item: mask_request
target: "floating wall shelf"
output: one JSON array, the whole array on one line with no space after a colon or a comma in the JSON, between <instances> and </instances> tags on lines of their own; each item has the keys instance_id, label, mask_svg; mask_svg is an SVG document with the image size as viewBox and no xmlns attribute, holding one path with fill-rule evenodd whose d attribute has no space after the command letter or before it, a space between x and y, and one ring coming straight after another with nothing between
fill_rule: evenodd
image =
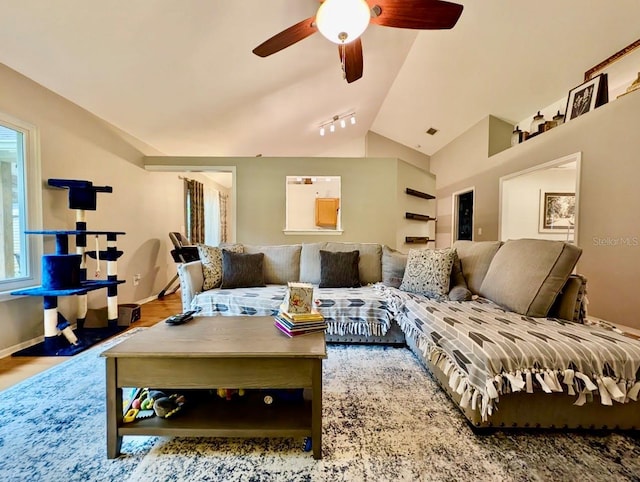
<instances>
[{"instance_id":1,"label":"floating wall shelf","mask_svg":"<svg viewBox=\"0 0 640 482\"><path fill-rule=\"evenodd\" d=\"M415 190L410 188L406 188L405 193L406 191L406 194L418 197L429 200L435 199L435 196L434 196L430 194Z\"/></svg>"},{"instance_id":2,"label":"floating wall shelf","mask_svg":"<svg viewBox=\"0 0 640 482\"><path fill-rule=\"evenodd\" d=\"M432 217L428 215L414 213L406 212L405 215L406 219L410 219L415 220L428 222L426 221L435 221L436 218Z\"/></svg>"},{"instance_id":3,"label":"floating wall shelf","mask_svg":"<svg viewBox=\"0 0 640 482\"><path fill-rule=\"evenodd\" d=\"M435 242L435 240L428 238L430 237L411 236L407 236L406 238L405 236L405 243L408 244L426 244L431 242Z\"/></svg>"}]
</instances>

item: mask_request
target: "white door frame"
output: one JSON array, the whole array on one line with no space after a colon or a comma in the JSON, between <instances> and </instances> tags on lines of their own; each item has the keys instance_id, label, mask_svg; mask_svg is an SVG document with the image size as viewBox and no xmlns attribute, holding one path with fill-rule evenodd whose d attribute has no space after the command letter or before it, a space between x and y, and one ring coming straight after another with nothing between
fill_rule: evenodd
<instances>
[{"instance_id":1,"label":"white door frame","mask_svg":"<svg viewBox=\"0 0 640 482\"><path fill-rule=\"evenodd\" d=\"M452 201L452 205L451 210L452 214L451 245L457 240L458 232L458 211L459 197L461 194L465 194L471 192L473 193L473 204L472 227L472 240L475 240L475 207L476 201L475 186L472 186L452 193L451 197Z\"/></svg>"}]
</instances>

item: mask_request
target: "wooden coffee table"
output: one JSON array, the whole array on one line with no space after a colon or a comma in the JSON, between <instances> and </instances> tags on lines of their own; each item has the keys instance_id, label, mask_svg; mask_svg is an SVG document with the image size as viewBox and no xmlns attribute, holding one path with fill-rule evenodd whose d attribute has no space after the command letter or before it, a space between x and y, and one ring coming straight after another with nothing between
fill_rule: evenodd
<instances>
[{"instance_id":1,"label":"wooden coffee table","mask_svg":"<svg viewBox=\"0 0 640 482\"><path fill-rule=\"evenodd\" d=\"M278 331L271 317L248 317L196 317L184 325L170 326L162 322L127 339L102 353L106 360L107 428L107 458L119 457L123 436L130 435L220 437L311 437L314 459L320 459L322 455L321 435L322 395L322 359L327 357L323 332L290 338ZM161 388L174 394L183 390L229 388L260 389L310 389L311 398L294 402L281 402L277 399L269 406L259 397L226 401L215 396L184 407L182 411L169 419L155 417L123 423L123 387L142 387Z\"/></svg>"}]
</instances>

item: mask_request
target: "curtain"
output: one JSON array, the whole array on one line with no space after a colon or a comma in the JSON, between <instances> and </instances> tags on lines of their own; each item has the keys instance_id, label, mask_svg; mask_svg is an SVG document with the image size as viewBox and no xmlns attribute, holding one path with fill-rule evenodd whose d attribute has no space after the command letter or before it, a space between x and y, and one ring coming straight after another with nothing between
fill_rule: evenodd
<instances>
[{"instance_id":1,"label":"curtain","mask_svg":"<svg viewBox=\"0 0 640 482\"><path fill-rule=\"evenodd\" d=\"M204 243L210 246L218 246L220 243L220 224L219 219L220 215L219 198L219 191L209 187L204 187L204 214L206 222L205 224Z\"/></svg>"},{"instance_id":2,"label":"curtain","mask_svg":"<svg viewBox=\"0 0 640 482\"><path fill-rule=\"evenodd\" d=\"M219 217L220 226L219 230L220 234L220 243L228 242L228 220L227 222L228 214L228 203L229 195L221 192L219 194L220 218Z\"/></svg>"},{"instance_id":3,"label":"curtain","mask_svg":"<svg viewBox=\"0 0 640 482\"><path fill-rule=\"evenodd\" d=\"M204 243L204 230L205 226L204 209L203 184L194 180L185 179L185 184L187 211L187 234L192 244L200 243Z\"/></svg>"}]
</instances>

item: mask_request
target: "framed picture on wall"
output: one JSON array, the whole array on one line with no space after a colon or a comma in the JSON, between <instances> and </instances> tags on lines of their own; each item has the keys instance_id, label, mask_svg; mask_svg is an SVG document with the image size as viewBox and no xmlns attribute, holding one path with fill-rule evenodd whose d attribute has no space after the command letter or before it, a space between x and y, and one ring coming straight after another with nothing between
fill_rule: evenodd
<instances>
[{"instance_id":1,"label":"framed picture on wall","mask_svg":"<svg viewBox=\"0 0 640 482\"><path fill-rule=\"evenodd\" d=\"M575 193L565 192L545 192L541 191L540 200L541 200L539 230L540 233L557 233L563 231L567 232L573 230L575 225Z\"/></svg>"},{"instance_id":2,"label":"framed picture on wall","mask_svg":"<svg viewBox=\"0 0 640 482\"><path fill-rule=\"evenodd\" d=\"M608 102L608 89L607 74L601 74L574 88L569 91L565 117L565 122L587 113Z\"/></svg>"}]
</instances>

